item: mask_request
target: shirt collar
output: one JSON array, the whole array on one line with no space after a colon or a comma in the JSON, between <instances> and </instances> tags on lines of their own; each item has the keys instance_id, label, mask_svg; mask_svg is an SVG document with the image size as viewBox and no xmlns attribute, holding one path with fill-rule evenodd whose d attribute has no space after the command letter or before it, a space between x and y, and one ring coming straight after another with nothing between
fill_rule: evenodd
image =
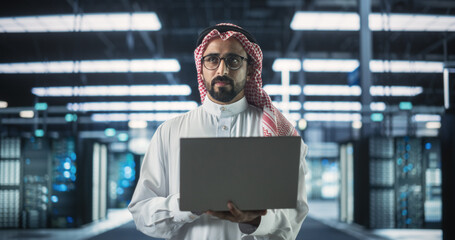
<instances>
[{"instance_id":1,"label":"shirt collar","mask_svg":"<svg viewBox=\"0 0 455 240\"><path fill-rule=\"evenodd\" d=\"M232 104L222 105L215 103L212 101L206 96L205 100L202 106L208 113L221 117L227 117L231 116L236 115L244 111L248 108L248 103L245 97L241 98L240 100L233 103Z\"/></svg>"}]
</instances>

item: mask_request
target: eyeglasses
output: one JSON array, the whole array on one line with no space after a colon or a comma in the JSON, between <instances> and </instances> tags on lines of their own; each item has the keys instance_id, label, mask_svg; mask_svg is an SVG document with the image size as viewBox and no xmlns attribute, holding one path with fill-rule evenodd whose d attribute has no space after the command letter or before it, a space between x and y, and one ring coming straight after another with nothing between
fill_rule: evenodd
<instances>
[{"instance_id":1,"label":"eyeglasses","mask_svg":"<svg viewBox=\"0 0 455 240\"><path fill-rule=\"evenodd\" d=\"M242 65L244 60L247 60L248 58L233 54L231 54L225 57L221 57L217 55L209 55L202 57L202 61L205 68L209 70L214 70L218 68L220 64L221 60L224 60L227 67L232 70L236 70L240 68Z\"/></svg>"}]
</instances>

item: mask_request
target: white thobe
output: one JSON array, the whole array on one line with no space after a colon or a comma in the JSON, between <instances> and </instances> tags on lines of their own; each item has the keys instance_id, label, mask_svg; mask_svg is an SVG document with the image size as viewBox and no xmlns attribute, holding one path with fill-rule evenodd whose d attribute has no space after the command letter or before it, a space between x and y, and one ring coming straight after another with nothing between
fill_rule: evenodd
<instances>
[{"instance_id":1,"label":"white thobe","mask_svg":"<svg viewBox=\"0 0 455 240\"><path fill-rule=\"evenodd\" d=\"M262 110L249 104L245 98L228 105L219 105L206 98L203 105L194 110L167 121L158 127L152 139L142 163L140 175L129 209L133 216L137 229L146 234L153 237L169 239L201 240L270 239L295 239L300 229L301 224L306 216L308 211L307 199L305 189L304 174L306 170L305 158L307 151L307 147L302 141L299 177L299 187L297 209L268 209L266 215L261 217L260 224L257 229L246 224L239 224L204 214L199 216L190 212L180 211L179 206L179 196L180 138L193 137L239 137L262 136Z\"/></svg>"}]
</instances>

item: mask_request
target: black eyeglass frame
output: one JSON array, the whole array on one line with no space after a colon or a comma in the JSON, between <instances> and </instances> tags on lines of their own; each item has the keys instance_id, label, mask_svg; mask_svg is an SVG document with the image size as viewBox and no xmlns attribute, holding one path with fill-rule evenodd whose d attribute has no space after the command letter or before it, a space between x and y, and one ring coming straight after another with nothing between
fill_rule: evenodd
<instances>
[{"instance_id":1,"label":"black eyeglass frame","mask_svg":"<svg viewBox=\"0 0 455 240\"><path fill-rule=\"evenodd\" d=\"M219 68L220 64L221 64L221 60L224 60L225 66L232 70L237 70L241 68L244 61L246 60L248 66L250 60L248 57L244 57L236 54L230 54L224 57L220 57L219 55L213 54L208 54L210 55L203 56L201 59L203 65L206 69L210 70L214 70L218 68ZM207 67L205 64L205 58L207 58L208 57L215 57L219 59L217 66L212 69ZM240 61L239 67L235 68L232 68L228 62L229 61L225 61L229 58L234 58L232 57L236 57L240 58L241 63Z\"/></svg>"}]
</instances>

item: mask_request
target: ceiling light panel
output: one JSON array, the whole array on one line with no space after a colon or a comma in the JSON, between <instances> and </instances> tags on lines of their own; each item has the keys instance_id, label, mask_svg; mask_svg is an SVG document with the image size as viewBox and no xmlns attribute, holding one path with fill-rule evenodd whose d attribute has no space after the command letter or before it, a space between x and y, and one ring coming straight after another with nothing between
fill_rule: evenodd
<instances>
[{"instance_id":1,"label":"ceiling light panel","mask_svg":"<svg viewBox=\"0 0 455 240\"><path fill-rule=\"evenodd\" d=\"M394 60L390 61L376 60L370 60L370 71L378 73L388 72L401 73L442 73L444 67L442 62L418 61L404 61Z\"/></svg>"},{"instance_id":2,"label":"ceiling light panel","mask_svg":"<svg viewBox=\"0 0 455 240\"><path fill-rule=\"evenodd\" d=\"M113 31L157 31L161 29L161 24L155 12L143 12L141 13L120 13L98 14L57 15L30 16L28 17L14 17L0 18L0 32L7 33L38 32L87 32L98 31L102 32Z\"/></svg>"},{"instance_id":3,"label":"ceiling light panel","mask_svg":"<svg viewBox=\"0 0 455 240\"><path fill-rule=\"evenodd\" d=\"M422 87L414 86L374 86L370 87L370 94L373 96L396 96L394 97L401 96L416 96L423 92L423 88Z\"/></svg>"},{"instance_id":4,"label":"ceiling light panel","mask_svg":"<svg viewBox=\"0 0 455 240\"><path fill-rule=\"evenodd\" d=\"M359 111L363 108L360 102L340 102L320 101L305 101L303 107L304 109L310 111L316 111L314 110L323 111Z\"/></svg>"},{"instance_id":5,"label":"ceiling light panel","mask_svg":"<svg viewBox=\"0 0 455 240\"><path fill-rule=\"evenodd\" d=\"M300 59L295 59L277 58L279 59L275 59L272 66L273 71L279 72L282 71L292 71L294 72L302 70L301 69Z\"/></svg>"},{"instance_id":6,"label":"ceiling light panel","mask_svg":"<svg viewBox=\"0 0 455 240\"><path fill-rule=\"evenodd\" d=\"M361 114L359 113L305 113L303 118L307 121L321 121L326 122L324 121L341 122L361 121Z\"/></svg>"},{"instance_id":7,"label":"ceiling light panel","mask_svg":"<svg viewBox=\"0 0 455 240\"><path fill-rule=\"evenodd\" d=\"M285 94L294 95L300 95L300 94L302 90L300 86L298 85L291 85L287 88L285 88L281 85L273 84L268 84L263 87L263 88L268 94L269 95L281 95Z\"/></svg>"},{"instance_id":8,"label":"ceiling light panel","mask_svg":"<svg viewBox=\"0 0 455 240\"><path fill-rule=\"evenodd\" d=\"M36 62L20 63L4 63L0 64L0 73L7 74L28 74L67 73L107 73L130 72L180 72L180 65L177 59L141 59L139 60L97 60L75 61Z\"/></svg>"},{"instance_id":9,"label":"ceiling light panel","mask_svg":"<svg viewBox=\"0 0 455 240\"><path fill-rule=\"evenodd\" d=\"M68 103L66 108L70 111L81 111L85 112L96 111L186 111L191 110L197 108L198 104L193 101L181 101L169 102L165 101L147 102L96 102L74 103Z\"/></svg>"},{"instance_id":10,"label":"ceiling light panel","mask_svg":"<svg viewBox=\"0 0 455 240\"><path fill-rule=\"evenodd\" d=\"M360 96L362 92L360 86L336 85L305 85L303 88L304 95L309 96ZM417 96L423 92L423 88L418 86L370 86L370 94L373 96L392 96L396 97L405 96Z\"/></svg>"},{"instance_id":11,"label":"ceiling light panel","mask_svg":"<svg viewBox=\"0 0 455 240\"><path fill-rule=\"evenodd\" d=\"M37 96L42 97L58 97L81 96L187 96L191 94L191 88L187 85L132 85L130 86L124 85L104 86L102 85L100 86L67 87L38 87L32 88L32 93Z\"/></svg>"},{"instance_id":12,"label":"ceiling light panel","mask_svg":"<svg viewBox=\"0 0 455 240\"><path fill-rule=\"evenodd\" d=\"M313 30L322 31L326 30L343 31L358 31L360 28L360 23L358 14L354 13L323 12L296 12L292 20L290 25L291 29L296 30Z\"/></svg>"},{"instance_id":13,"label":"ceiling light panel","mask_svg":"<svg viewBox=\"0 0 455 240\"><path fill-rule=\"evenodd\" d=\"M438 32L447 32L455 31L455 16L443 15L413 14L391 14L371 13L369 16L369 28L373 31L408 31L423 32L427 31ZM315 12L299 11L295 13L290 25L291 29L295 30L314 31L360 31L360 19L358 13L348 12Z\"/></svg>"},{"instance_id":14,"label":"ceiling light panel","mask_svg":"<svg viewBox=\"0 0 455 240\"><path fill-rule=\"evenodd\" d=\"M361 89L359 86L337 85L312 85L308 84L303 87L303 91L304 95L309 96L360 96L361 94Z\"/></svg>"},{"instance_id":15,"label":"ceiling light panel","mask_svg":"<svg viewBox=\"0 0 455 240\"><path fill-rule=\"evenodd\" d=\"M351 72L355 70L359 65L359 60L349 59L306 59L304 60L303 61L303 67L304 71L309 72Z\"/></svg>"},{"instance_id":16,"label":"ceiling light panel","mask_svg":"<svg viewBox=\"0 0 455 240\"><path fill-rule=\"evenodd\" d=\"M93 114L91 118L93 120L91 121L100 122L115 122L138 121L155 121L160 122L165 121L178 116L182 114L180 113L145 113L125 114L121 113L115 114L110 113L108 114L104 114L98 113L100 114Z\"/></svg>"}]
</instances>

